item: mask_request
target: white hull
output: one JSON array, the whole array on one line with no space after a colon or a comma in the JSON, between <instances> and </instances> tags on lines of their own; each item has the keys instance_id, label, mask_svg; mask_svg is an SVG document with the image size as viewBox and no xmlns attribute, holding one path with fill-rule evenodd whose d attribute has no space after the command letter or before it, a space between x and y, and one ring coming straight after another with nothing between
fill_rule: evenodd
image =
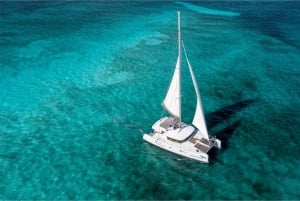
<instances>
[{"instance_id":1,"label":"white hull","mask_svg":"<svg viewBox=\"0 0 300 201\"><path fill-rule=\"evenodd\" d=\"M150 143L167 151L174 153L178 155L192 159L203 163L208 163L208 156L206 153L190 151L185 149L181 146L179 145L177 146L173 145L167 141L166 140L162 140L163 136L159 137L160 136L157 136L162 134L158 134L154 136L152 134L152 136L148 134L144 134L143 137L144 140Z\"/></svg>"},{"instance_id":2,"label":"white hull","mask_svg":"<svg viewBox=\"0 0 300 201\"><path fill-rule=\"evenodd\" d=\"M152 133L143 135L143 139L148 142L156 146L168 151L176 154L182 156L204 163L209 163L209 157L207 153L212 147L221 148L221 141L213 137L208 140L210 141L204 140L203 135L200 131L189 125L182 123L178 123L175 118L169 117L164 117L156 122L152 127L153 131Z\"/></svg>"}]
</instances>

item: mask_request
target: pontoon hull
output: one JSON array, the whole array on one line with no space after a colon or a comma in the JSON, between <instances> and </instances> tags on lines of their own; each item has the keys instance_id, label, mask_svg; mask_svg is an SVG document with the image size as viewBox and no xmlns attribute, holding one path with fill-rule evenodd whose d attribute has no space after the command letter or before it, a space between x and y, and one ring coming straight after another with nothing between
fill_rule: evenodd
<instances>
[{"instance_id":1,"label":"pontoon hull","mask_svg":"<svg viewBox=\"0 0 300 201\"><path fill-rule=\"evenodd\" d=\"M160 139L160 137L154 136L152 136L148 134L144 134L143 137L144 140L152 144L165 150L187 158L191 159L204 163L208 163L209 161L209 157L206 153L200 152L194 152L189 150L183 149L183 148L179 146L175 146L165 140Z\"/></svg>"}]
</instances>

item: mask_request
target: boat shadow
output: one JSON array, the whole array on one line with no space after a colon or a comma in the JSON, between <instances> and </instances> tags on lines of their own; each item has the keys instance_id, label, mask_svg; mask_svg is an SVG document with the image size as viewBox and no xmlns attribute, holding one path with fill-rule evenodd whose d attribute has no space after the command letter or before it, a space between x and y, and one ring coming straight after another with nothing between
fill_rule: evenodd
<instances>
[{"instance_id":1,"label":"boat shadow","mask_svg":"<svg viewBox=\"0 0 300 201\"><path fill-rule=\"evenodd\" d=\"M251 100L244 100L225 107L218 110L207 115L207 125L208 129L211 129L221 123L228 119L229 119L235 114L239 112L249 106L255 102L253 99L249 99ZM236 129L240 126L241 122L240 119L232 124L221 130L211 135L216 137L221 140L222 148L221 150L215 149L216 148L211 149L208 153L210 158L210 160L212 163L217 161L217 155L227 149L229 140L232 136Z\"/></svg>"},{"instance_id":2,"label":"boat shadow","mask_svg":"<svg viewBox=\"0 0 300 201\"><path fill-rule=\"evenodd\" d=\"M254 100L252 99L248 100L246 100L240 101L231 105L227 106L209 114L206 116L207 122L207 128L210 129L216 126L220 123L221 123L227 119L231 118L232 116L238 112L239 112L253 103L254 103Z\"/></svg>"}]
</instances>

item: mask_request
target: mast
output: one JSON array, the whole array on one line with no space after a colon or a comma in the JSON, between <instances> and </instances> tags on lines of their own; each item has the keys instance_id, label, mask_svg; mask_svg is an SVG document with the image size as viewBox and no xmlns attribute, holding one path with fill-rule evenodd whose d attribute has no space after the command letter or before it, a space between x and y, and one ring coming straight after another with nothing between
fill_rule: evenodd
<instances>
[{"instance_id":1,"label":"mast","mask_svg":"<svg viewBox=\"0 0 300 201\"><path fill-rule=\"evenodd\" d=\"M181 40L181 32L180 15L180 11L177 11L178 19L178 58L179 70L178 68L179 72L179 101L178 99L179 103L179 111L180 115L179 118L180 124L178 125L181 125L181 69L182 57Z\"/></svg>"},{"instance_id":2,"label":"mast","mask_svg":"<svg viewBox=\"0 0 300 201\"><path fill-rule=\"evenodd\" d=\"M164 100L162 104L165 109L172 115L176 117L181 121L181 86L180 82L181 72L181 62L182 58L181 47L181 42L180 23L180 13L178 10L178 56L176 65L171 82L168 90Z\"/></svg>"}]
</instances>

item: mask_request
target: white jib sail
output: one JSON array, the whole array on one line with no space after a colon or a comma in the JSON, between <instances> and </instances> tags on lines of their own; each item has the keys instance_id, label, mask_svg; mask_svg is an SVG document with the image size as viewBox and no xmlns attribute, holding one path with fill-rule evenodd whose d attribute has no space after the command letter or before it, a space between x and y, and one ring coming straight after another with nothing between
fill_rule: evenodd
<instances>
[{"instance_id":1,"label":"white jib sail","mask_svg":"<svg viewBox=\"0 0 300 201\"><path fill-rule=\"evenodd\" d=\"M178 56L176 67L174 72L173 77L171 82L166 96L163 102L163 105L166 110L171 114L179 118L180 120L181 116L181 112L180 89L180 64L181 66L180 56Z\"/></svg>"},{"instance_id":2,"label":"white jib sail","mask_svg":"<svg viewBox=\"0 0 300 201\"><path fill-rule=\"evenodd\" d=\"M187 56L184 46L183 41L182 43L183 49L185 54L188 65L192 79L196 94L197 99L197 103L193 121L193 125L202 133L204 138L209 139L204 114L202 106L200 93L196 79L194 73Z\"/></svg>"}]
</instances>

